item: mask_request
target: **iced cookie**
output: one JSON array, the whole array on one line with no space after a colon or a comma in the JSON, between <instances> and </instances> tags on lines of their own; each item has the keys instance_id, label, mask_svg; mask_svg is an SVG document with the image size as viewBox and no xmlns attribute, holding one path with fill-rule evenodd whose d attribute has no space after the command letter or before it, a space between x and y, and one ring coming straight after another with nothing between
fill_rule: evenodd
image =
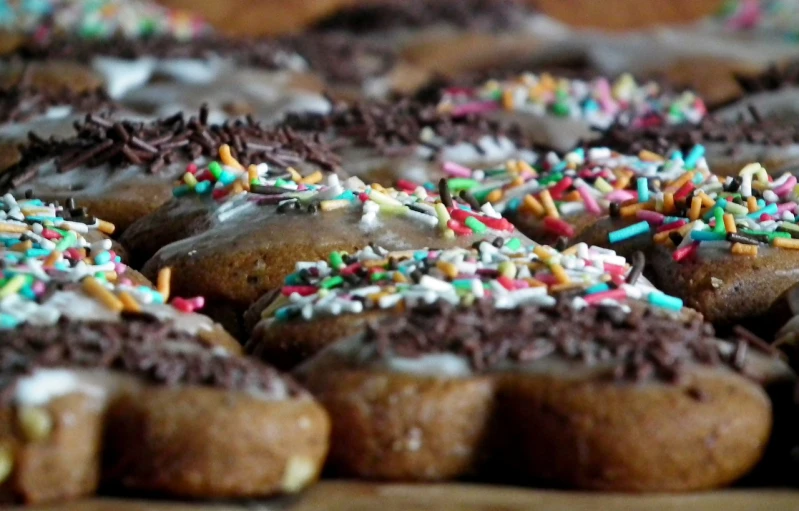
<instances>
[{"instance_id":1,"label":"iced cookie","mask_svg":"<svg viewBox=\"0 0 799 511\"><path fill-rule=\"evenodd\" d=\"M699 122L706 112L704 102L692 92L673 93L664 90L655 82L638 84L630 74L624 74L612 83L606 78L586 80L555 77L550 74L523 73L517 77L503 80L490 80L477 87L445 91L438 106L439 110L455 117L478 113L493 119L501 119L519 124L523 132L535 142L561 151L570 150L581 141L588 141L615 123L632 127L686 123L693 124Z\"/></svg>"},{"instance_id":2,"label":"iced cookie","mask_svg":"<svg viewBox=\"0 0 799 511\"><path fill-rule=\"evenodd\" d=\"M552 306L558 297L567 297L582 306L610 301L643 300L677 311L682 310L682 302L657 292L641 275L646 260L638 253L632 265L612 251L580 244L561 252L542 245L524 246L515 238L497 238L492 242L484 241L469 249L387 251L379 247L370 247L354 254L347 265L330 264L325 260L298 263L296 271L288 277L279 294L272 293L259 300L248 313L248 320L258 323L246 347L247 351L280 367L292 367L325 347L362 331L367 322L377 317L395 314L419 304L432 303L440 300L467 308L482 300L487 300L500 310L529 304Z\"/></svg>"},{"instance_id":3,"label":"iced cookie","mask_svg":"<svg viewBox=\"0 0 799 511\"><path fill-rule=\"evenodd\" d=\"M392 102L359 102L351 104L338 104L328 115L301 114L288 116L284 124L293 129L318 133L336 147L349 174L391 186L400 179L421 183L441 177L439 162L450 161L463 165L481 165L497 163L510 158L531 159L533 154L525 137L521 136L515 126L487 119L478 115L453 116L439 111L433 106L407 98Z\"/></svg>"},{"instance_id":4,"label":"iced cookie","mask_svg":"<svg viewBox=\"0 0 799 511\"><path fill-rule=\"evenodd\" d=\"M498 310L486 303L466 310L439 303L370 323L365 333L336 344L297 370L332 417L333 435L329 466L337 474L395 481L437 481L465 476L490 477L493 481L543 484L606 491L647 492L694 491L728 485L749 472L763 455L772 427L772 405L761 385L793 376L783 363L742 339L730 344L714 337L712 328L695 317L675 316L659 309L606 305L576 309L564 303L557 307Z\"/></svg>"}]
</instances>

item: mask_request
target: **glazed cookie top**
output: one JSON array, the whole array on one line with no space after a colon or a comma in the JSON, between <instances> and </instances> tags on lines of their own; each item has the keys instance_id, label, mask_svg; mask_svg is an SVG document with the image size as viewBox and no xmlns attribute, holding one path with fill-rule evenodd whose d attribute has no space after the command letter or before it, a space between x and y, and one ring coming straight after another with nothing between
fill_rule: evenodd
<instances>
[{"instance_id":1,"label":"glazed cookie top","mask_svg":"<svg viewBox=\"0 0 799 511\"><path fill-rule=\"evenodd\" d=\"M362 341L361 355L399 370L424 360L448 355L451 372L459 364L463 373L496 371L514 367L532 370L537 366L563 363L597 369L605 368L604 374L617 380L630 381L656 380L676 383L690 366L721 366L746 374L753 349L772 356L775 352L765 342L749 334L728 345L714 337L713 327L697 316L677 318L647 307L634 307L627 313L603 306L579 310L564 304L546 308L528 306L509 310L497 310L487 302L468 309L459 309L443 303L419 307L401 315L387 317L369 325Z\"/></svg>"},{"instance_id":2,"label":"glazed cookie top","mask_svg":"<svg viewBox=\"0 0 799 511\"><path fill-rule=\"evenodd\" d=\"M667 124L696 123L705 115L706 109L702 100L690 91L677 94L662 90L660 85L654 82L638 84L630 74L623 74L612 83L606 77L587 80L558 77L547 74L524 73L519 76L504 80L489 80L476 88L457 88L445 90L438 106L439 110L450 113L455 117L471 114L503 111L540 117L548 117L581 122L590 127L604 130L614 123L635 127Z\"/></svg>"},{"instance_id":3,"label":"glazed cookie top","mask_svg":"<svg viewBox=\"0 0 799 511\"><path fill-rule=\"evenodd\" d=\"M144 315L155 318L172 328L193 335L209 332L216 328L211 320L193 312L203 306L204 300L200 297L190 299L174 298L168 306L170 273L168 269L160 275L158 290L137 283L128 277L131 272L111 247L111 242L105 235L112 233L115 226L92 216L70 203L66 207L31 198L17 199L7 192L0 201L0 256L2 263L0 273L0 330L17 330L25 325L58 329L59 321L126 323L126 318Z\"/></svg>"},{"instance_id":4,"label":"glazed cookie top","mask_svg":"<svg viewBox=\"0 0 799 511\"><path fill-rule=\"evenodd\" d=\"M209 32L210 27L198 18L183 11L171 10L146 0L95 0L88 2L77 0L44 0L32 2L19 2L4 0L0 5L0 28L16 32L30 33L37 37L52 33L64 33L73 34L86 38L106 38L114 36L136 37L167 34L182 38L189 38Z\"/></svg>"},{"instance_id":5,"label":"glazed cookie top","mask_svg":"<svg viewBox=\"0 0 799 511\"><path fill-rule=\"evenodd\" d=\"M440 24L462 28L486 30L498 30L510 28L519 21L519 14L525 12L520 2L513 0L469 0L452 3L445 3L428 0L392 0L380 2L365 2L349 8L342 9L317 23L315 29L320 31L337 30L359 33L370 33L396 29L425 27Z\"/></svg>"},{"instance_id":6,"label":"glazed cookie top","mask_svg":"<svg viewBox=\"0 0 799 511\"><path fill-rule=\"evenodd\" d=\"M107 370L134 376L147 383L170 386L198 385L246 392L261 399L277 400L307 395L294 381L281 375L275 370L252 359L230 355L223 351L206 347L193 336L173 329L167 324L145 318L138 318L117 324L63 320L53 327L26 325L12 331L0 331L0 401L29 405L39 405L53 397L74 392L108 391L113 385L108 376L104 378L90 371ZM98 388L103 381L107 388Z\"/></svg>"},{"instance_id":7,"label":"glazed cookie top","mask_svg":"<svg viewBox=\"0 0 799 511\"><path fill-rule=\"evenodd\" d=\"M78 112L86 113L112 110L114 105L111 99L101 90L96 90L77 92L67 89L56 91L41 90L35 87L22 85L17 85L0 89L0 124L17 123L27 121L39 117L55 118L62 117Z\"/></svg>"},{"instance_id":8,"label":"glazed cookie top","mask_svg":"<svg viewBox=\"0 0 799 511\"><path fill-rule=\"evenodd\" d=\"M370 310L402 310L418 305L443 301L455 306L469 306L483 299L492 302L497 309L510 309L527 305L554 306L558 298L579 309L595 305L612 306L628 312L630 302L646 302L675 314L682 312L682 301L659 292L641 276L644 264L643 253L636 254L632 266L612 251L580 243L560 252L544 245L524 246L515 238L497 238L493 242L483 241L471 249L389 251L372 246L350 255L333 252L328 261L298 262L296 272L288 276L280 293L261 314L268 321L310 321L314 318L363 313Z\"/></svg>"},{"instance_id":9,"label":"glazed cookie top","mask_svg":"<svg viewBox=\"0 0 799 511\"><path fill-rule=\"evenodd\" d=\"M84 194L96 190L101 193L120 180L129 180L137 176L148 176L158 180L169 181L184 173L188 163L202 163L217 156L220 145L227 144L232 154L245 165L253 161L277 161L288 165L301 161L313 162L324 168L332 168L336 163L335 156L322 145L309 138L296 135L285 130L269 130L251 119L212 125L207 122L208 109L201 109L198 117L187 118L181 114L150 122L114 121L92 114L77 126L77 134L71 138L45 140L32 134L28 145L24 146L22 162L4 174L0 180L0 188L28 186L59 191L79 190Z\"/></svg>"}]
</instances>

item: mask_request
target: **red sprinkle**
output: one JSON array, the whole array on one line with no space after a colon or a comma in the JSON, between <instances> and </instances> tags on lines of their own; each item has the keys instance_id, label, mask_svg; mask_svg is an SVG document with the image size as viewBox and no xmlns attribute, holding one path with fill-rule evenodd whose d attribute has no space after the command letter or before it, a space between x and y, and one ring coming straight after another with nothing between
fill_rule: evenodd
<instances>
[{"instance_id":1,"label":"red sprinkle","mask_svg":"<svg viewBox=\"0 0 799 511\"><path fill-rule=\"evenodd\" d=\"M196 174L198 169L197 165L193 163L189 163L186 168L186 172L193 174Z\"/></svg>"},{"instance_id":2,"label":"red sprinkle","mask_svg":"<svg viewBox=\"0 0 799 511\"><path fill-rule=\"evenodd\" d=\"M698 249L700 242L694 240L690 245L677 249L673 254L673 261L679 262L683 260L692 256Z\"/></svg>"},{"instance_id":3,"label":"red sprinkle","mask_svg":"<svg viewBox=\"0 0 799 511\"><path fill-rule=\"evenodd\" d=\"M409 192L413 192L417 189L419 185L408 180L403 179L399 179L395 184L396 187Z\"/></svg>"},{"instance_id":4,"label":"red sprinkle","mask_svg":"<svg viewBox=\"0 0 799 511\"><path fill-rule=\"evenodd\" d=\"M515 285L513 280L505 276L501 276L497 278L497 280L504 288L510 291L512 291L516 289Z\"/></svg>"},{"instance_id":5,"label":"red sprinkle","mask_svg":"<svg viewBox=\"0 0 799 511\"><path fill-rule=\"evenodd\" d=\"M674 195L674 200L680 200L684 199L695 189L695 185L691 181L687 181Z\"/></svg>"},{"instance_id":6,"label":"red sprinkle","mask_svg":"<svg viewBox=\"0 0 799 511\"><path fill-rule=\"evenodd\" d=\"M762 213L759 219L761 222L764 221L772 220L773 218L770 214L766 213Z\"/></svg>"},{"instance_id":7,"label":"red sprinkle","mask_svg":"<svg viewBox=\"0 0 799 511\"><path fill-rule=\"evenodd\" d=\"M217 200L223 198L228 195L228 191L224 188L214 188L212 192L212 197Z\"/></svg>"},{"instance_id":8,"label":"red sprinkle","mask_svg":"<svg viewBox=\"0 0 799 511\"><path fill-rule=\"evenodd\" d=\"M469 228L463 225L455 219L451 218L447 223L447 226L455 232L459 236L465 236L472 235L473 231Z\"/></svg>"},{"instance_id":9,"label":"red sprinkle","mask_svg":"<svg viewBox=\"0 0 799 511\"><path fill-rule=\"evenodd\" d=\"M41 235L48 240L59 239L62 237L58 232L48 229L43 229Z\"/></svg>"},{"instance_id":10,"label":"red sprinkle","mask_svg":"<svg viewBox=\"0 0 799 511\"><path fill-rule=\"evenodd\" d=\"M544 225L545 229L559 236L564 236L570 238L575 237L575 232L573 226L561 219L550 217L544 217Z\"/></svg>"},{"instance_id":11,"label":"red sprinkle","mask_svg":"<svg viewBox=\"0 0 799 511\"><path fill-rule=\"evenodd\" d=\"M178 297L173 299L170 303L176 309L182 312L187 313L193 312L194 310L193 304L186 300Z\"/></svg>"},{"instance_id":12,"label":"red sprinkle","mask_svg":"<svg viewBox=\"0 0 799 511\"><path fill-rule=\"evenodd\" d=\"M670 223L662 225L656 229L656 232L661 232L668 231L680 228L688 223L686 219L681 219Z\"/></svg>"},{"instance_id":13,"label":"red sprinkle","mask_svg":"<svg viewBox=\"0 0 799 511\"><path fill-rule=\"evenodd\" d=\"M369 197L366 193L360 192L362 193L359 193L358 197L360 201L365 203L368 199L369 201Z\"/></svg>"},{"instance_id":14,"label":"red sprinkle","mask_svg":"<svg viewBox=\"0 0 799 511\"><path fill-rule=\"evenodd\" d=\"M566 176L554 185L549 188L550 194L553 198L557 200L561 198L563 193L572 185L573 181L571 177Z\"/></svg>"},{"instance_id":15,"label":"red sprinkle","mask_svg":"<svg viewBox=\"0 0 799 511\"><path fill-rule=\"evenodd\" d=\"M345 267L339 271L340 275L345 276L354 274L361 266L361 263L357 262Z\"/></svg>"},{"instance_id":16,"label":"red sprinkle","mask_svg":"<svg viewBox=\"0 0 799 511\"><path fill-rule=\"evenodd\" d=\"M281 289L281 293L285 296L289 296L295 293L299 294L301 296L308 296L316 293L319 289L315 286L285 286Z\"/></svg>"},{"instance_id":17,"label":"red sprinkle","mask_svg":"<svg viewBox=\"0 0 799 511\"><path fill-rule=\"evenodd\" d=\"M626 268L621 265L617 265L605 262L603 263L604 271L613 275L622 275L626 272Z\"/></svg>"}]
</instances>

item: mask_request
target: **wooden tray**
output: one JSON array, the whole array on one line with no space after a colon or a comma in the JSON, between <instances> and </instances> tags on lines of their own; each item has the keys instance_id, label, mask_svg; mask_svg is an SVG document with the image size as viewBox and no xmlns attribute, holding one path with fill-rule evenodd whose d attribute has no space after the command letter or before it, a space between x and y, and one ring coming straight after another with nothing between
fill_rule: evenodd
<instances>
[{"instance_id":1,"label":"wooden tray","mask_svg":"<svg viewBox=\"0 0 799 511\"><path fill-rule=\"evenodd\" d=\"M737 489L697 494L640 496L554 491L492 486L455 484L438 484L416 485L324 481L298 497L259 502L215 503L196 504L155 501L137 501L100 498L69 503L28 508L40 511L351 511L677 511L799 511L799 490L747 490Z\"/></svg>"}]
</instances>

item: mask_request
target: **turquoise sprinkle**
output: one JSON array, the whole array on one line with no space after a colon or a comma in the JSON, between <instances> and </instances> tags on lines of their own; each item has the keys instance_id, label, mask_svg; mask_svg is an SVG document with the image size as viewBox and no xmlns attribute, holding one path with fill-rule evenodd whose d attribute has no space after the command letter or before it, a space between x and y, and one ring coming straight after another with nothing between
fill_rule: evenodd
<instances>
[{"instance_id":1,"label":"turquoise sprinkle","mask_svg":"<svg viewBox=\"0 0 799 511\"><path fill-rule=\"evenodd\" d=\"M485 232L487 229L486 225L481 222L476 218L471 216L466 218L464 222L466 226L470 228L473 231L478 234Z\"/></svg>"},{"instance_id":2,"label":"turquoise sprinkle","mask_svg":"<svg viewBox=\"0 0 799 511\"><path fill-rule=\"evenodd\" d=\"M355 198L354 194L351 190L347 190L335 197L334 196L334 200L354 200Z\"/></svg>"},{"instance_id":3,"label":"turquoise sprinkle","mask_svg":"<svg viewBox=\"0 0 799 511\"><path fill-rule=\"evenodd\" d=\"M683 154L681 151L677 150L678 151L673 152L670 158L673 161L682 161L683 159Z\"/></svg>"},{"instance_id":4,"label":"turquoise sprinkle","mask_svg":"<svg viewBox=\"0 0 799 511\"><path fill-rule=\"evenodd\" d=\"M94 260L96 264L100 265L109 262L111 258L110 253L107 251L103 251L95 256Z\"/></svg>"},{"instance_id":5,"label":"turquoise sprinkle","mask_svg":"<svg viewBox=\"0 0 799 511\"><path fill-rule=\"evenodd\" d=\"M188 194L192 189L189 185L185 184L174 187L172 191L173 197L179 198ZM198 185L199 188L199 182Z\"/></svg>"},{"instance_id":6,"label":"turquoise sprinkle","mask_svg":"<svg viewBox=\"0 0 799 511\"><path fill-rule=\"evenodd\" d=\"M209 172L211 173L214 178L214 179L218 180L222 174L223 170L221 166L218 162L211 162L208 167Z\"/></svg>"},{"instance_id":7,"label":"turquoise sprinkle","mask_svg":"<svg viewBox=\"0 0 799 511\"><path fill-rule=\"evenodd\" d=\"M231 184L236 180L236 176L227 170L223 170L220 175L218 179L225 187Z\"/></svg>"},{"instance_id":8,"label":"turquoise sprinkle","mask_svg":"<svg viewBox=\"0 0 799 511\"><path fill-rule=\"evenodd\" d=\"M693 180L692 180L694 184L701 184L704 180L705 179L704 175L700 173L696 173L693 178Z\"/></svg>"},{"instance_id":9,"label":"turquoise sprinkle","mask_svg":"<svg viewBox=\"0 0 799 511\"><path fill-rule=\"evenodd\" d=\"M25 220L32 223L35 222L42 223L47 221L56 222L63 221L63 218L56 217L52 216L29 216L25 218Z\"/></svg>"},{"instance_id":10,"label":"turquoise sprinkle","mask_svg":"<svg viewBox=\"0 0 799 511\"><path fill-rule=\"evenodd\" d=\"M294 314L294 308L289 306L290 307L283 307L275 311L274 318L279 321L284 321L290 319Z\"/></svg>"},{"instance_id":11,"label":"turquoise sprinkle","mask_svg":"<svg viewBox=\"0 0 799 511\"><path fill-rule=\"evenodd\" d=\"M648 185L648 181L646 177L638 177L637 180L638 202L648 202L650 199L650 193Z\"/></svg>"},{"instance_id":12,"label":"turquoise sprinkle","mask_svg":"<svg viewBox=\"0 0 799 511\"><path fill-rule=\"evenodd\" d=\"M573 150L572 153L577 155L581 157L582 158L584 158L585 154L585 152L584 148L580 147L578 148Z\"/></svg>"},{"instance_id":13,"label":"turquoise sprinkle","mask_svg":"<svg viewBox=\"0 0 799 511\"><path fill-rule=\"evenodd\" d=\"M507 204L505 209L508 211L512 211L514 212L518 210L520 208L521 204L521 199L517 198L515 198L510 200Z\"/></svg>"},{"instance_id":14,"label":"turquoise sprinkle","mask_svg":"<svg viewBox=\"0 0 799 511\"><path fill-rule=\"evenodd\" d=\"M648 302L656 306L677 311L681 310L683 306L683 301L676 297L665 294L661 292L651 292L648 296Z\"/></svg>"},{"instance_id":15,"label":"turquoise sprinkle","mask_svg":"<svg viewBox=\"0 0 799 511\"><path fill-rule=\"evenodd\" d=\"M14 328L18 325L19 321L14 317L3 312L0 316L0 329L9 329Z\"/></svg>"},{"instance_id":16,"label":"turquoise sprinkle","mask_svg":"<svg viewBox=\"0 0 799 511\"><path fill-rule=\"evenodd\" d=\"M609 232L608 237L610 243L615 243L649 232L650 228L649 223L645 221L642 221L637 223L615 231Z\"/></svg>"},{"instance_id":17,"label":"turquoise sprinkle","mask_svg":"<svg viewBox=\"0 0 799 511\"><path fill-rule=\"evenodd\" d=\"M212 188L212 183L209 181L202 181L197 183L194 189L197 194L203 194L210 193Z\"/></svg>"},{"instance_id":18,"label":"turquoise sprinkle","mask_svg":"<svg viewBox=\"0 0 799 511\"><path fill-rule=\"evenodd\" d=\"M584 106L583 107L586 112L591 112L600 110L599 109L599 104L594 100L589 98L589 99L584 102Z\"/></svg>"},{"instance_id":19,"label":"turquoise sprinkle","mask_svg":"<svg viewBox=\"0 0 799 511\"><path fill-rule=\"evenodd\" d=\"M726 232L703 231L693 230L690 235L692 240L697 241L722 241L726 239Z\"/></svg>"},{"instance_id":20,"label":"turquoise sprinkle","mask_svg":"<svg viewBox=\"0 0 799 511\"><path fill-rule=\"evenodd\" d=\"M517 250L522 247L521 246L521 240L518 238L514 237L509 240L505 243L505 248L509 248L508 249L513 251Z\"/></svg>"},{"instance_id":21,"label":"turquoise sprinkle","mask_svg":"<svg viewBox=\"0 0 799 511\"><path fill-rule=\"evenodd\" d=\"M703 217L703 221L707 221L715 217L715 211L718 209L725 210L727 203L726 199L720 198L712 208Z\"/></svg>"},{"instance_id":22,"label":"turquoise sprinkle","mask_svg":"<svg viewBox=\"0 0 799 511\"><path fill-rule=\"evenodd\" d=\"M65 271L69 269L69 263L63 260L61 260L56 262L54 266L57 270L61 271Z\"/></svg>"},{"instance_id":23,"label":"turquoise sprinkle","mask_svg":"<svg viewBox=\"0 0 799 511\"><path fill-rule=\"evenodd\" d=\"M664 219L663 224L668 224L676 222L684 219L683 217L667 216Z\"/></svg>"},{"instance_id":24,"label":"turquoise sprinkle","mask_svg":"<svg viewBox=\"0 0 799 511\"><path fill-rule=\"evenodd\" d=\"M765 207L766 203L764 199L760 198L762 199L757 199L756 204L757 202L758 207L761 208Z\"/></svg>"},{"instance_id":25,"label":"turquoise sprinkle","mask_svg":"<svg viewBox=\"0 0 799 511\"><path fill-rule=\"evenodd\" d=\"M586 294L593 294L601 292L607 291L610 289L608 284L606 283L599 283L601 284L597 284L590 287L585 290Z\"/></svg>"},{"instance_id":26,"label":"turquoise sprinkle","mask_svg":"<svg viewBox=\"0 0 799 511\"><path fill-rule=\"evenodd\" d=\"M568 164L565 160L564 160L555 165L552 169L553 172L560 172L566 169Z\"/></svg>"},{"instance_id":27,"label":"turquoise sprinkle","mask_svg":"<svg viewBox=\"0 0 799 511\"><path fill-rule=\"evenodd\" d=\"M47 257L51 252L50 250L39 248L33 248L25 251L25 258L32 258Z\"/></svg>"},{"instance_id":28,"label":"turquoise sprinkle","mask_svg":"<svg viewBox=\"0 0 799 511\"><path fill-rule=\"evenodd\" d=\"M747 215L748 218L757 219L763 214L775 215L778 211L778 207L776 203L772 203L765 207Z\"/></svg>"},{"instance_id":29,"label":"turquoise sprinkle","mask_svg":"<svg viewBox=\"0 0 799 511\"><path fill-rule=\"evenodd\" d=\"M452 285L457 289L470 290L471 288L471 280L469 279L458 279L460 280L456 280L452 281Z\"/></svg>"},{"instance_id":30,"label":"turquoise sprinkle","mask_svg":"<svg viewBox=\"0 0 799 511\"><path fill-rule=\"evenodd\" d=\"M694 169L699 160L704 156L705 152L705 147L700 144L693 146L688 155L685 159L684 164L685 168L690 170Z\"/></svg>"},{"instance_id":31,"label":"turquoise sprinkle","mask_svg":"<svg viewBox=\"0 0 799 511\"><path fill-rule=\"evenodd\" d=\"M36 296L30 286L24 286L24 287L20 289L18 293L24 297L25 298L31 300L35 300Z\"/></svg>"},{"instance_id":32,"label":"turquoise sprinkle","mask_svg":"<svg viewBox=\"0 0 799 511\"><path fill-rule=\"evenodd\" d=\"M121 256L117 256L114 258L114 262L117 263L121 263L121 261L122 263Z\"/></svg>"},{"instance_id":33,"label":"turquoise sprinkle","mask_svg":"<svg viewBox=\"0 0 799 511\"><path fill-rule=\"evenodd\" d=\"M297 273L292 273L285 277L284 282L285 285L298 285L302 283L302 281Z\"/></svg>"},{"instance_id":34,"label":"turquoise sprinkle","mask_svg":"<svg viewBox=\"0 0 799 511\"><path fill-rule=\"evenodd\" d=\"M427 251L417 251L415 252L414 253L413 258L418 261L424 260L427 256Z\"/></svg>"}]
</instances>

